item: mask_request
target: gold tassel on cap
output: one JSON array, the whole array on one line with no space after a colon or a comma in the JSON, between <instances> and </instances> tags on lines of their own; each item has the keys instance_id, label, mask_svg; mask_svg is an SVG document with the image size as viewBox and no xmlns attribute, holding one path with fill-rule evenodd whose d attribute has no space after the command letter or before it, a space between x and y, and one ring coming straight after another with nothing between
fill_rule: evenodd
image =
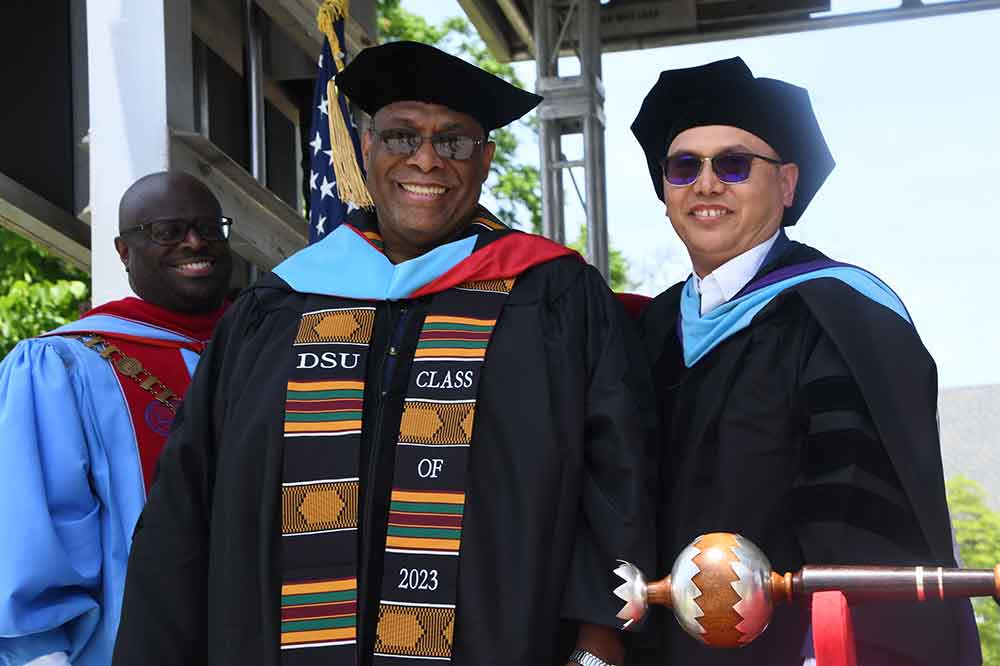
<instances>
[{"instance_id":1,"label":"gold tassel on cap","mask_svg":"<svg viewBox=\"0 0 1000 666\"><path fill-rule=\"evenodd\" d=\"M336 104L338 92L332 78L327 84L329 129L331 144L331 157L336 177L338 193L341 200L366 208L372 208L374 204L367 187L356 158L354 145L344 118Z\"/></svg>"},{"instance_id":2,"label":"gold tassel on cap","mask_svg":"<svg viewBox=\"0 0 1000 666\"><path fill-rule=\"evenodd\" d=\"M331 155L339 196L342 201L366 208L372 208L374 204L356 159L354 145L344 117L340 112L338 101L339 94L333 78L327 83L327 103L331 149ZM325 0L318 11L317 19L318 27L326 36L338 72L342 71L344 67L342 46L339 42L334 27L335 21L347 18L349 0Z\"/></svg>"}]
</instances>

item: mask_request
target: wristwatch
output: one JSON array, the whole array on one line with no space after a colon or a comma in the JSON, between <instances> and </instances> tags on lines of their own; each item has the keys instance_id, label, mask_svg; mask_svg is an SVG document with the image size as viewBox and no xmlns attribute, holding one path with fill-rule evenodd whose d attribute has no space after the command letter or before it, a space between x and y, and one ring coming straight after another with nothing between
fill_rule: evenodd
<instances>
[{"instance_id":1,"label":"wristwatch","mask_svg":"<svg viewBox=\"0 0 1000 666\"><path fill-rule=\"evenodd\" d=\"M568 661L577 663L581 666L615 666L605 661L593 654L585 650L575 649L569 656Z\"/></svg>"}]
</instances>

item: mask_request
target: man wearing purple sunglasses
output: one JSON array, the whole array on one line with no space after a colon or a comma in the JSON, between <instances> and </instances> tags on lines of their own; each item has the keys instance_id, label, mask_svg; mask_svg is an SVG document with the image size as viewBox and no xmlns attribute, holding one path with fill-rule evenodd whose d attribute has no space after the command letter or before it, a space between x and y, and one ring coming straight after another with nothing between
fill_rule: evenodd
<instances>
[{"instance_id":1,"label":"man wearing purple sunglasses","mask_svg":"<svg viewBox=\"0 0 1000 666\"><path fill-rule=\"evenodd\" d=\"M642 315L642 329L657 388L664 445L658 506L660 575L668 572L675 556L700 533L735 531L760 545L777 571L794 571L807 563L955 565L936 423L937 372L901 301L884 282L862 269L831 260L817 250L788 239L782 228L795 224L834 166L805 90L781 81L755 77L740 58L663 73L645 99L631 129L644 150L655 191L693 263L693 275L655 298ZM859 662L863 666L961 665L982 663L970 606L965 601L852 607ZM632 664L798 666L813 663L809 616L802 608L778 608L770 628L752 644L738 651L714 650L688 638L665 612L653 615L649 628L630 649Z\"/></svg>"}]
</instances>

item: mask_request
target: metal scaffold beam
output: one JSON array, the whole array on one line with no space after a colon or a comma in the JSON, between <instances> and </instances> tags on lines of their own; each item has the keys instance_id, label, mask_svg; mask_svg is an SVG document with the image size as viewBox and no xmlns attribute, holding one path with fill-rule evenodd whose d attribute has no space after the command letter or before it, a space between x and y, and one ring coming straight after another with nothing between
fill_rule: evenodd
<instances>
[{"instance_id":1,"label":"metal scaffold beam","mask_svg":"<svg viewBox=\"0 0 1000 666\"><path fill-rule=\"evenodd\" d=\"M543 234L558 242L565 242L565 206L562 170L580 166L581 161L565 159L562 149L562 137L582 133L585 200L581 201L586 214L587 241L586 252L588 260L607 278L609 274L606 201L604 119L603 107L604 93L601 77L601 50L598 19L599 6L597 0L572 0L566 3L555 0L534 0L534 38L536 49L536 91L545 98L538 109L540 164L543 207ZM580 64L580 75L559 76L559 53L571 44Z\"/></svg>"}]
</instances>

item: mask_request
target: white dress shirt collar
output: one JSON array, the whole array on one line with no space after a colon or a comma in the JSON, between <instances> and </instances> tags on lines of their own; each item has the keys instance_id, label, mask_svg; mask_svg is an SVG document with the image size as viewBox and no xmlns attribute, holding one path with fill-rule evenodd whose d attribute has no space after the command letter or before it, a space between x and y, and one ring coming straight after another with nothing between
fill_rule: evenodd
<instances>
[{"instance_id":1,"label":"white dress shirt collar","mask_svg":"<svg viewBox=\"0 0 1000 666\"><path fill-rule=\"evenodd\" d=\"M699 278L697 274L693 274L695 287L700 296L700 312L703 316L731 299L754 277L761 267L768 253L780 234L780 229L770 238L728 261L704 278Z\"/></svg>"}]
</instances>

